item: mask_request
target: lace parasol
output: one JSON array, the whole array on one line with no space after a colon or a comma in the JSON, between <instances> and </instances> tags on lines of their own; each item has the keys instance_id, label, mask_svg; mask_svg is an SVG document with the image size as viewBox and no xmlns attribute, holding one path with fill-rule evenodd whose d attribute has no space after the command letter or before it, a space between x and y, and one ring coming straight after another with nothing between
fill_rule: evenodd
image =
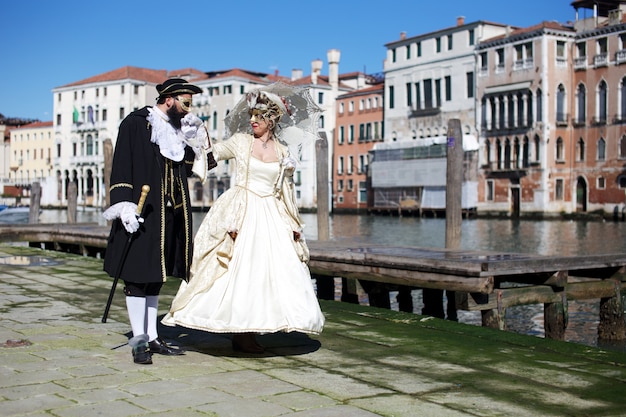
<instances>
[{"instance_id":1,"label":"lace parasol","mask_svg":"<svg viewBox=\"0 0 626 417\"><path fill-rule=\"evenodd\" d=\"M271 93L281 97L288 111L279 119L276 131L277 138L292 149L299 148L303 145L313 142L318 139L318 118L322 110L314 102L307 87L296 87L281 82L277 82L254 90ZM245 94L228 115L224 118L228 137L237 132L252 133L247 96Z\"/></svg>"}]
</instances>

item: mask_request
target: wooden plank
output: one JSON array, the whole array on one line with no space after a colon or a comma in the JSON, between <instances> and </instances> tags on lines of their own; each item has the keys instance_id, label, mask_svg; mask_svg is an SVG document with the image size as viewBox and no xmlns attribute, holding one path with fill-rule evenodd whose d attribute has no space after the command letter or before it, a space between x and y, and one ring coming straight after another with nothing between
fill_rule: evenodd
<instances>
[{"instance_id":1,"label":"wooden plank","mask_svg":"<svg viewBox=\"0 0 626 417\"><path fill-rule=\"evenodd\" d=\"M498 297L500 300L500 306L504 308L521 305L536 304L557 303L561 302L560 292L555 290L549 286L525 286L519 287L500 289L494 289L491 295L480 297L473 297L469 294L457 294L457 308L470 311L475 311L493 309L498 309ZM610 280L596 280L590 281L568 283L565 289L567 300L574 300L597 299L615 296L616 290L616 285L619 286L619 291L626 292L626 286L621 285L620 281Z\"/></svg>"},{"instance_id":2,"label":"wooden plank","mask_svg":"<svg viewBox=\"0 0 626 417\"><path fill-rule=\"evenodd\" d=\"M492 277L468 277L402 269L380 265L363 265L343 263L339 263L332 261L322 261L312 258L309 264L310 269L313 274L374 281L422 288L445 289L453 291L464 291L489 294L493 289L494 282Z\"/></svg>"}]
</instances>

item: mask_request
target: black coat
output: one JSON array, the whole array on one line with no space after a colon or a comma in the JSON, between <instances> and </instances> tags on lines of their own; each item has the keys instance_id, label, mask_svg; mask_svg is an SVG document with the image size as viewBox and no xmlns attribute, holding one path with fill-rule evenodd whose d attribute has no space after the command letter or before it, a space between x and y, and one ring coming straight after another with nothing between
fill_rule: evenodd
<instances>
[{"instance_id":1,"label":"black coat","mask_svg":"<svg viewBox=\"0 0 626 417\"><path fill-rule=\"evenodd\" d=\"M111 206L121 201L139 202L142 186L146 184L150 186L142 214L144 221L133 237L120 273L120 279L138 283L163 282L168 275L188 280L192 249L192 226L191 209L187 178L191 175L191 170L194 159L193 150L188 146L183 161L175 162L162 156L157 145L151 142L151 127L147 119L149 108L145 107L128 115L120 125L113 159L109 194ZM110 276L115 277L129 236L119 219L115 219L112 224L104 261L104 269Z\"/></svg>"}]
</instances>

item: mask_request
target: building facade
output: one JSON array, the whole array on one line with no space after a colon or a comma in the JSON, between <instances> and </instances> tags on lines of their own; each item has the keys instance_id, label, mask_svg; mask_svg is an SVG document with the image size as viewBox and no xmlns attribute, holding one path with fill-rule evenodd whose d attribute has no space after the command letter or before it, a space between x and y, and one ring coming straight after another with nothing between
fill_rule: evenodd
<instances>
[{"instance_id":1,"label":"building facade","mask_svg":"<svg viewBox=\"0 0 626 417\"><path fill-rule=\"evenodd\" d=\"M20 198L29 196L29 191L34 182L39 182L42 190L41 204L45 205L54 199L52 185L53 166L52 157L54 146L54 138L53 121L46 122L35 122L12 129L10 133L9 167L10 169L3 193Z\"/></svg>"},{"instance_id":2,"label":"building facade","mask_svg":"<svg viewBox=\"0 0 626 417\"><path fill-rule=\"evenodd\" d=\"M608 11L588 19L578 20L572 25L562 25L555 22L546 22L483 41L477 47L477 118L480 126L479 181L479 212L513 216L526 215L554 215L595 210L605 213L623 209L625 187L619 185L624 172L620 147L625 131L620 118L625 109L620 99L626 68L619 58L624 48L624 25L618 2L614 2L617 8L613 12L616 16L610 19ZM573 2L574 7L594 6L595 2Z\"/></svg>"},{"instance_id":3,"label":"building facade","mask_svg":"<svg viewBox=\"0 0 626 417\"><path fill-rule=\"evenodd\" d=\"M370 188L368 181L369 153L376 142L383 140L384 131L383 116L383 99L384 83L379 83L372 86L341 95L337 97L337 111L336 116L337 124L334 135L332 203L334 212L356 212L367 211L368 205L368 196Z\"/></svg>"}]
</instances>

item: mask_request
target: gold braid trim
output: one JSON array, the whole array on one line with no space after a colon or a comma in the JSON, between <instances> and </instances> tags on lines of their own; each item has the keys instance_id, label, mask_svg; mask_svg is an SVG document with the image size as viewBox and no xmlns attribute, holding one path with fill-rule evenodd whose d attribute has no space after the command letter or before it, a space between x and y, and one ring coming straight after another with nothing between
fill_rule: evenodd
<instances>
[{"instance_id":1,"label":"gold braid trim","mask_svg":"<svg viewBox=\"0 0 626 417\"><path fill-rule=\"evenodd\" d=\"M129 183L119 183L110 186L109 191L111 191L115 189L115 188L119 188L123 187L133 189L133 185Z\"/></svg>"}]
</instances>

